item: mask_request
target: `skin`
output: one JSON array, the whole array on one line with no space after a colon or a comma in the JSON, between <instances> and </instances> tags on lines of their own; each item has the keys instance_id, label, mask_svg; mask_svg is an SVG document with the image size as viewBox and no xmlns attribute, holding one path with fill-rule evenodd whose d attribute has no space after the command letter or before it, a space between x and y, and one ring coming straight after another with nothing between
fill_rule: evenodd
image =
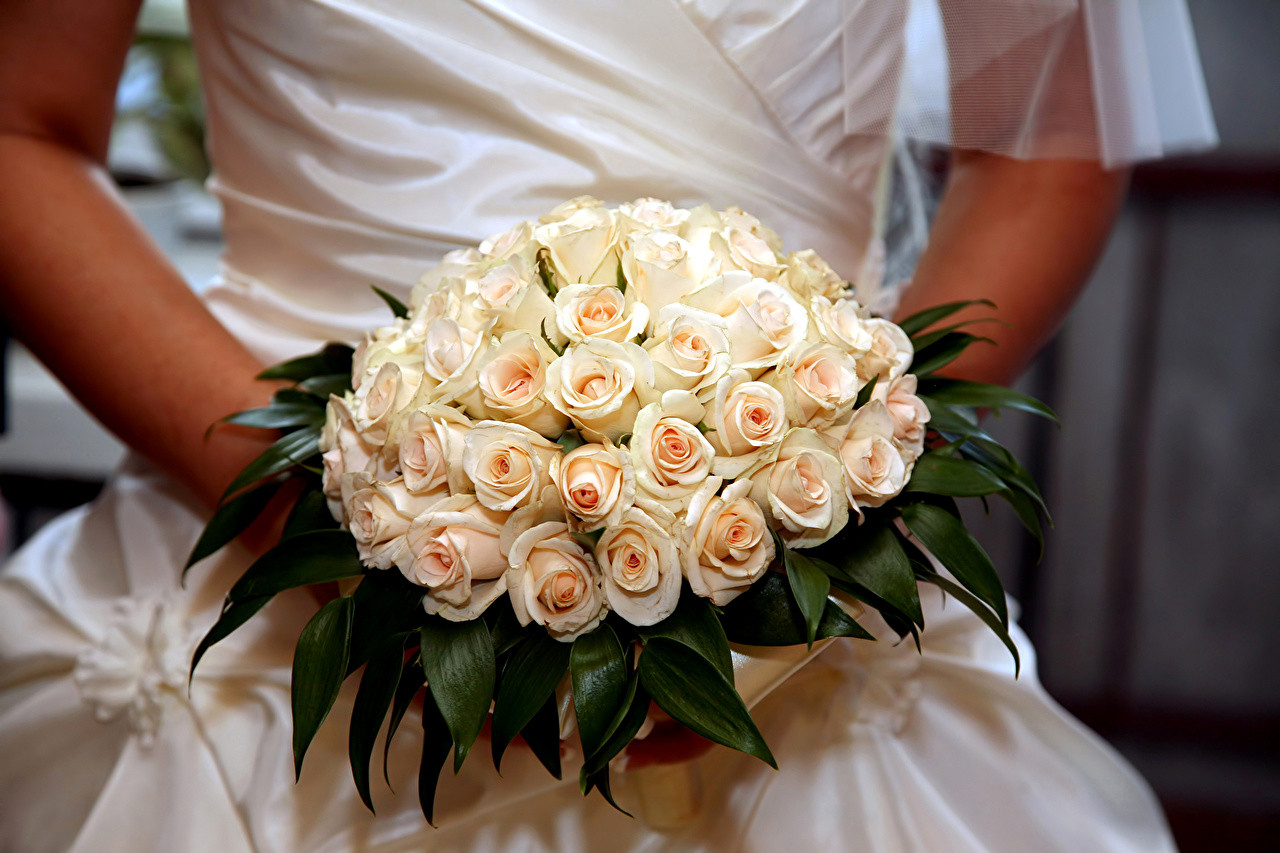
<instances>
[{"instance_id":1,"label":"skin","mask_svg":"<svg viewBox=\"0 0 1280 853\"><path fill-rule=\"evenodd\" d=\"M222 426L205 438L207 426L230 412L266 403L274 387L253 378L262 365L210 314L129 213L104 169L116 85L131 39L140 0L6 0L0 6L0 220L0 308L14 332L103 424L212 508L234 475L273 440L261 431ZM1000 346L975 347L947 370L953 376L1000 383L1013 379L1056 328L1076 297L1101 250L1123 197L1126 176L1081 161L1013 161L994 155L959 151L926 253L900 311L904 314L949 300L989 298L999 305L995 315L1010 325L982 328ZM631 767L689 759L711 745L657 713L655 732L627 751ZM267 519L255 532L251 548L272 542L274 519ZM973 308L960 317L991 313Z\"/></svg>"}]
</instances>

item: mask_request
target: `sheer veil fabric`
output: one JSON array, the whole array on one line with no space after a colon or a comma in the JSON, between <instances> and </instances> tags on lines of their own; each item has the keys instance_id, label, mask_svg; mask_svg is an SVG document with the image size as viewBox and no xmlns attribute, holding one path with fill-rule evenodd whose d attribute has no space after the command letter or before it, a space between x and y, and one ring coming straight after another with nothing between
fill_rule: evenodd
<instances>
[{"instance_id":1,"label":"sheer veil fabric","mask_svg":"<svg viewBox=\"0 0 1280 853\"><path fill-rule=\"evenodd\" d=\"M446 251L470 244L583 192L614 202L650 195L685 203L739 204L781 231L789 247L814 247L871 299L879 285L885 166L895 133L1027 156L1083 156L1114 165L1213 143L1213 126L1181 0L893 3L886 0L644 0L620 6L524 0L427 4L396 0L222 0L191 4L227 241L223 273L206 296L213 311L266 361L301 353L328 339L354 340L386 317L369 284L401 294ZM353 795L345 747L353 690L344 691L294 784L290 752L289 670L294 640L315 606L304 593L282 597L208 656L189 686L185 664L249 556L233 549L196 567L183 588L178 573L203 519L181 488L132 458L95 503L53 522L6 566L0 584L0 850L663 850L1162 850L1171 846L1157 803L1139 777L1104 744L1061 711L1037 685L1032 651L1023 637L1024 673L1015 682L1007 654L974 618L925 591L923 655L910 644L833 643L754 707L782 770L718 749L687 769L690 820L661 831L578 795L572 741L567 742L565 782L551 780L528 754L509 752L500 780L479 754L441 787L438 831L424 827L414 793L420 734L406 721L389 756L394 794L375 784L376 818ZM797 660L743 668L771 683ZM618 797L634 805L639 785L624 771L615 780Z\"/></svg>"}]
</instances>

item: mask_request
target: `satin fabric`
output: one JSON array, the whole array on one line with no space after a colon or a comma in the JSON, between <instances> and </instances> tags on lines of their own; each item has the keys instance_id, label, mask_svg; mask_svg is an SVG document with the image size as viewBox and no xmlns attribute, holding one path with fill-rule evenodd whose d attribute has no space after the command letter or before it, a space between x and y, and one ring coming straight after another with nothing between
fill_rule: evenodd
<instances>
[{"instance_id":1,"label":"satin fabric","mask_svg":"<svg viewBox=\"0 0 1280 853\"><path fill-rule=\"evenodd\" d=\"M920 654L912 644L833 642L771 692L800 660L794 653L743 667L757 719L782 769L721 749L678 769L614 773L618 799L651 819L629 819L578 792L575 741L566 741L564 781L551 780L526 750L510 750L499 779L479 747L458 776L441 779L436 831L425 827L415 797L420 715L411 709L390 753L391 792L375 777L376 818L363 809L351 784L345 739L355 686L347 684L293 782L288 673L295 640L316 605L304 591L283 595L208 655L188 686L184 665L249 556L233 547L196 567L182 586L179 571L204 519L181 488L132 458L95 503L51 523L0 574L0 846L4 850L326 851L331 850L1037 850L1158 851L1172 847L1156 800L1130 767L1047 698L1036 680L1033 651L1015 628L1025 667L1016 681L1008 653L969 612L922 589L927 625ZM193 5L192 17L208 101L216 192L224 204L227 242L225 272L207 296L211 309L266 360L304 352L329 339L352 340L386 318L370 283L401 294L440 256L585 191L614 202L652 194L685 203L740 204L779 229L791 247L813 246L847 276L874 284L876 198L886 150L884 138L831 136L849 96L847 40L827 33L824 4L796 2L744 21L722 3L646 0L615 9L604 4L393 2L389 0L222 0ZM747 48L764 42L793 51L795 72L788 86L765 87ZM874 80L881 60L870 51L862 73Z\"/></svg>"}]
</instances>

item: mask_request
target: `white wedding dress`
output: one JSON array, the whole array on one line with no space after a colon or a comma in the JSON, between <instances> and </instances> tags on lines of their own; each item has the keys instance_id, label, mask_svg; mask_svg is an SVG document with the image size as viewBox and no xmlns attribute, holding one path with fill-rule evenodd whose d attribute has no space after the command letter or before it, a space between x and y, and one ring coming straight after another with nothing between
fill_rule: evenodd
<instances>
[{"instance_id":1,"label":"white wedding dress","mask_svg":"<svg viewBox=\"0 0 1280 853\"><path fill-rule=\"evenodd\" d=\"M1212 128L1181 3L1092 3L1083 41L1072 0L999 4L1008 26L965 30L966 0L949 3L944 15L883 0L758 2L638 0L629 4L402 0L222 0L192 4L193 27L208 99L216 193L225 205L226 269L206 298L217 315L267 361L309 350L328 339L354 340L386 317L369 284L402 294L439 256L585 192L615 203L643 196L744 207L780 230L789 247L813 247L868 293L877 286L885 165L892 126L1020 156L1057 153L1118 163L1212 141ZM283 596L207 656L187 690L189 655L248 556L232 548L198 566L182 587L179 571L204 521L200 509L180 488L135 458L126 464L95 503L54 521L0 574L0 851L636 850L1157 851L1172 847L1158 804L1142 780L1107 745L1064 713L1037 684L1034 653L1017 630L1024 670L1016 681L1008 653L974 616L925 589L923 653L910 644L835 642L755 707L754 714L782 769L719 749L677 773L691 818L662 830L579 795L570 740L563 783L550 778L525 751L511 750L499 780L482 751L441 783L435 831L423 823L414 792L421 737L410 714L390 755L391 792L375 783L376 818L361 806L350 780L345 737L355 685L348 684L293 783L288 681L294 641L315 605L304 591ZM1032 80L982 114L947 116L947 86L981 78L960 47L983 44L983 59L1026 54L1036 62L1087 45L1094 90L1085 122L1052 119L1062 88ZM615 793L627 804L657 778L615 772ZM952 51L949 73L937 40L945 20Z\"/></svg>"}]
</instances>

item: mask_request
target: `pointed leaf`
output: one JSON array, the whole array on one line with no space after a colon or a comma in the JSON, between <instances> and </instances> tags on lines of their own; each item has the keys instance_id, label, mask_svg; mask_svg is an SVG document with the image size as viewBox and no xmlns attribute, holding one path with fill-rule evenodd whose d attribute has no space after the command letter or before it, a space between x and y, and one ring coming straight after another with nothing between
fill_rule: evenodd
<instances>
[{"instance_id":1,"label":"pointed leaf","mask_svg":"<svg viewBox=\"0 0 1280 853\"><path fill-rule=\"evenodd\" d=\"M923 616L914 574L907 555L891 529L879 521L868 521L859 527L851 525L819 551L841 575L885 602L915 625L923 626Z\"/></svg>"},{"instance_id":2,"label":"pointed leaf","mask_svg":"<svg viewBox=\"0 0 1280 853\"><path fill-rule=\"evenodd\" d=\"M183 570L183 579L192 566L219 550L243 533L262 513L266 506L279 490L281 483L267 482L222 504L209 519L191 553Z\"/></svg>"},{"instance_id":3,"label":"pointed leaf","mask_svg":"<svg viewBox=\"0 0 1280 853\"><path fill-rule=\"evenodd\" d=\"M404 664L393 702L385 739L383 761L384 779L389 787L391 786L388 764L390 748L395 734L413 699L426 682L421 666L415 660ZM428 712L439 715L432 700L429 696L424 703L424 719Z\"/></svg>"},{"instance_id":4,"label":"pointed leaf","mask_svg":"<svg viewBox=\"0 0 1280 853\"><path fill-rule=\"evenodd\" d=\"M223 422L243 426L262 429L275 429L302 426L323 426L326 416L324 408L308 403L283 403L243 411L221 418Z\"/></svg>"},{"instance_id":5,"label":"pointed leaf","mask_svg":"<svg viewBox=\"0 0 1280 853\"><path fill-rule=\"evenodd\" d=\"M220 616L201 641L194 653L189 672L189 678L204 655L212 646L224 639L246 622L269 602L274 595L265 595L237 601L224 603Z\"/></svg>"},{"instance_id":6,"label":"pointed leaf","mask_svg":"<svg viewBox=\"0 0 1280 853\"><path fill-rule=\"evenodd\" d=\"M879 381L879 375L872 377L859 391L855 401L855 409L861 408L869 402Z\"/></svg>"},{"instance_id":7,"label":"pointed leaf","mask_svg":"<svg viewBox=\"0 0 1280 853\"><path fill-rule=\"evenodd\" d=\"M904 492L916 492L961 497L981 496L1005 491L1008 487L994 472L979 463L928 451L918 459Z\"/></svg>"},{"instance_id":8,"label":"pointed leaf","mask_svg":"<svg viewBox=\"0 0 1280 853\"><path fill-rule=\"evenodd\" d=\"M620 292L625 294L628 282L625 274L621 260L619 260L616 272L616 285Z\"/></svg>"},{"instance_id":9,"label":"pointed leaf","mask_svg":"<svg viewBox=\"0 0 1280 853\"><path fill-rule=\"evenodd\" d=\"M960 332L949 332L933 343L915 352L910 372L922 377L951 363L971 345L978 342L995 343L991 339Z\"/></svg>"},{"instance_id":10,"label":"pointed leaf","mask_svg":"<svg viewBox=\"0 0 1280 853\"><path fill-rule=\"evenodd\" d=\"M775 531L770 530L782 559L792 594L805 621L807 645L811 646L816 637L819 624L822 618L830 589L829 577L811 558L800 552L789 550Z\"/></svg>"},{"instance_id":11,"label":"pointed leaf","mask_svg":"<svg viewBox=\"0 0 1280 853\"><path fill-rule=\"evenodd\" d=\"M923 310L897 323L908 335L914 335L918 332L951 315L971 305L982 305L995 309L995 304L989 300L982 299L951 302Z\"/></svg>"},{"instance_id":12,"label":"pointed leaf","mask_svg":"<svg viewBox=\"0 0 1280 853\"><path fill-rule=\"evenodd\" d=\"M410 583L397 571L371 571L366 574L352 595L355 607L349 668L353 670L364 664L372 651L389 637L418 629L426 617L421 603L426 590Z\"/></svg>"},{"instance_id":13,"label":"pointed leaf","mask_svg":"<svg viewBox=\"0 0 1280 853\"><path fill-rule=\"evenodd\" d=\"M409 635L403 634L386 639L369 660L362 677L352 709L349 732L349 759L356 788L362 800L370 812L374 812L370 789L370 764L377 736L394 698L403 668L405 643Z\"/></svg>"},{"instance_id":14,"label":"pointed leaf","mask_svg":"<svg viewBox=\"0 0 1280 853\"><path fill-rule=\"evenodd\" d=\"M437 706L446 722L455 748L455 772L461 765L483 726L493 699L495 676L495 657L490 633L482 619L454 623L441 618L428 618L420 629L422 665Z\"/></svg>"},{"instance_id":15,"label":"pointed leaf","mask_svg":"<svg viewBox=\"0 0 1280 853\"><path fill-rule=\"evenodd\" d=\"M418 792L420 807L427 822L434 827L434 799L440 774L450 751L453 747L449 726L440 712L429 687L423 705L423 746L418 779Z\"/></svg>"},{"instance_id":16,"label":"pointed leaf","mask_svg":"<svg viewBox=\"0 0 1280 853\"><path fill-rule=\"evenodd\" d=\"M264 379L281 379L299 381L318 375L341 373L350 374L354 350L349 346L342 344L330 343L319 352L287 361L264 370L257 378Z\"/></svg>"},{"instance_id":17,"label":"pointed leaf","mask_svg":"<svg viewBox=\"0 0 1280 853\"><path fill-rule=\"evenodd\" d=\"M617 714L607 729L603 745L595 754L588 756L583 766L584 773L588 776L593 775L605 768L611 760L630 744L646 720L650 706L650 696L640 684L638 673L633 673L629 679L623 701Z\"/></svg>"},{"instance_id":18,"label":"pointed leaf","mask_svg":"<svg viewBox=\"0 0 1280 853\"><path fill-rule=\"evenodd\" d=\"M1020 657L1017 647L1008 630L1007 624L979 599L963 587L936 573L931 572L925 577L926 581L939 587L950 594L978 616L999 638L1011 653L1015 663L1015 678L1020 672Z\"/></svg>"},{"instance_id":19,"label":"pointed leaf","mask_svg":"<svg viewBox=\"0 0 1280 853\"><path fill-rule=\"evenodd\" d=\"M674 719L705 738L759 758L776 769L776 762L741 698L730 682L702 656L686 645L661 637L646 641L639 659L638 670L642 685L658 705Z\"/></svg>"},{"instance_id":20,"label":"pointed leaf","mask_svg":"<svg viewBox=\"0 0 1280 853\"><path fill-rule=\"evenodd\" d=\"M402 301L388 292L376 286L372 286L372 290L383 300L390 309L396 318L405 318L409 316L409 309Z\"/></svg>"},{"instance_id":21,"label":"pointed leaf","mask_svg":"<svg viewBox=\"0 0 1280 853\"><path fill-rule=\"evenodd\" d=\"M731 683L733 679L732 661L727 638L719 621L708 600L697 596L686 586L675 611L663 621L651 626L637 626L636 631L646 641L660 637L684 644L694 650L708 661Z\"/></svg>"},{"instance_id":22,"label":"pointed leaf","mask_svg":"<svg viewBox=\"0 0 1280 853\"><path fill-rule=\"evenodd\" d=\"M1003 386L975 382L947 379L931 379L924 382L921 391L934 399L947 404L996 410L1013 409L1036 415L1058 422L1057 416L1049 406L1034 398Z\"/></svg>"},{"instance_id":23,"label":"pointed leaf","mask_svg":"<svg viewBox=\"0 0 1280 853\"><path fill-rule=\"evenodd\" d=\"M293 662L292 683L293 745L296 775L300 776L302 762L308 747L332 707L347 673L347 658L349 651L353 604L349 597L340 597L327 603L305 626L299 638Z\"/></svg>"},{"instance_id":24,"label":"pointed leaf","mask_svg":"<svg viewBox=\"0 0 1280 853\"><path fill-rule=\"evenodd\" d=\"M560 748L560 723L556 698L553 693L535 713L533 717L520 732L522 738L540 762L555 779L562 779Z\"/></svg>"},{"instance_id":25,"label":"pointed leaf","mask_svg":"<svg viewBox=\"0 0 1280 853\"><path fill-rule=\"evenodd\" d=\"M300 534L321 530L333 530L338 528L338 523L330 512L327 499L320 489L314 488L303 492L295 503L287 518L282 534L282 539L289 538Z\"/></svg>"},{"instance_id":26,"label":"pointed leaf","mask_svg":"<svg viewBox=\"0 0 1280 853\"><path fill-rule=\"evenodd\" d=\"M602 797L615 809L628 817L634 817L631 813L622 808L615 800L611 790L609 770L607 766L592 774L587 774L584 767L580 775L580 785L585 796L594 788L600 791Z\"/></svg>"},{"instance_id":27,"label":"pointed leaf","mask_svg":"<svg viewBox=\"0 0 1280 853\"><path fill-rule=\"evenodd\" d=\"M591 756L603 746L611 723L624 709L623 702L627 697L628 659L614 630L606 623L595 630L576 638L571 648L570 665L573 688L573 699L584 755Z\"/></svg>"},{"instance_id":28,"label":"pointed leaf","mask_svg":"<svg viewBox=\"0 0 1280 853\"><path fill-rule=\"evenodd\" d=\"M729 640L735 643L760 646L783 646L796 645L806 642L806 624L785 577L777 572L769 572L748 590L727 605L720 618ZM817 638L848 637L874 639L833 600L827 598L817 632Z\"/></svg>"},{"instance_id":29,"label":"pointed leaf","mask_svg":"<svg viewBox=\"0 0 1280 853\"><path fill-rule=\"evenodd\" d=\"M1008 616L1005 595L999 578L988 556L968 532L961 521L946 511L928 504L912 504L903 508L902 517L908 529L962 584L990 606L1000 617L1002 623L1008 625Z\"/></svg>"},{"instance_id":30,"label":"pointed leaf","mask_svg":"<svg viewBox=\"0 0 1280 853\"><path fill-rule=\"evenodd\" d=\"M350 533L339 530L328 530L302 534L283 540L252 564L228 592L228 600L234 601L265 595L274 595L287 589L309 584L340 580L361 575L363 571Z\"/></svg>"},{"instance_id":31,"label":"pointed leaf","mask_svg":"<svg viewBox=\"0 0 1280 853\"><path fill-rule=\"evenodd\" d=\"M502 656L513 648L532 631L526 631L524 626L521 626L512 608L508 597L503 596L492 604L485 612L483 617L490 629L496 654ZM533 625L533 630L543 630L540 626Z\"/></svg>"},{"instance_id":32,"label":"pointed leaf","mask_svg":"<svg viewBox=\"0 0 1280 853\"><path fill-rule=\"evenodd\" d=\"M326 400L332 395L343 396L346 392L351 390L352 378L349 372L323 375L311 377L300 382L297 387Z\"/></svg>"},{"instance_id":33,"label":"pointed leaf","mask_svg":"<svg viewBox=\"0 0 1280 853\"><path fill-rule=\"evenodd\" d=\"M305 462L311 457L318 454L318 443L322 427L315 426L303 428L287 434L274 443L244 469L240 473L232 482L222 496L223 501L247 486L269 477L279 474Z\"/></svg>"},{"instance_id":34,"label":"pointed leaf","mask_svg":"<svg viewBox=\"0 0 1280 853\"><path fill-rule=\"evenodd\" d=\"M570 645L554 639L544 632L537 632L528 635L515 647L503 670L495 701L492 725L492 754L495 768L500 768L503 753L514 738L530 721L555 690L569 666Z\"/></svg>"}]
</instances>

